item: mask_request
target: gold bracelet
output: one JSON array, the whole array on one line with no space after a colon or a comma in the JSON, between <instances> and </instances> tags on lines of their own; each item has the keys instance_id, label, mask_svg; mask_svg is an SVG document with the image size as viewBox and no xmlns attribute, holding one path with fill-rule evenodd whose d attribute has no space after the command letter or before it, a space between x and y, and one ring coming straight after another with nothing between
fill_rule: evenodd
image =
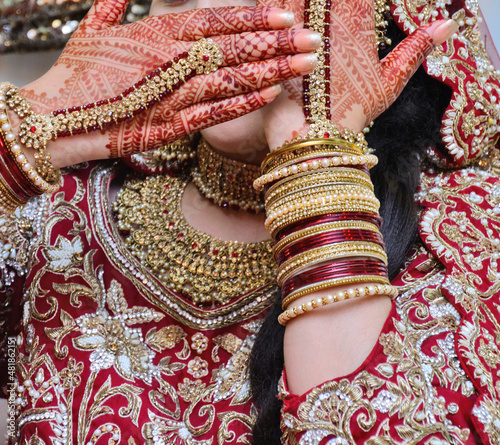
<instances>
[{"instance_id":1,"label":"gold bracelet","mask_svg":"<svg viewBox=\"0 0 500 445\"><path fill-rule=\"evenodd\" d=\"M284 154L287 154L296 150L304 149L304 151L320 150L324 150L328 147L336 147L340 150L345 149L349 150L359 155L365 154L364 150L356 144L341 138L337 137L335 138L316 138L295 140L290 143L286 143L282 146L270 152L264 160L261 166L261 173L265 174L276 167L274 166L281 164L282 162L280 157Z\"/></svg>"},{"instance_id":2,"label":"gold bracelet","mask_svg":"<svg viewBox=\"0 0 500 445\"><path fill-rule=\"evenodd\" d=\"M14 161L22 172L27 180L37 189L42 193L46 192L51 193L57 190L60 185L60 171L53 171L53 181L47 182L31 165L26 158L19 143L16 138L6 111L6 104L4 100L7 89L11 86L3 82L0 86L0 104L2 104L5 110L1 123L0 130L4 138L6 146Z\"/></svg>"},{"instance_id":3,"label":"gold bracelet","mask_svg":"<svg viewBox=\"0 0 500 445\"><path fill-rule=\"evenodd\" d=\"M311 147L302 147L298 153L290 152L281 156L280 158L273 161L268 166L266 174L277 169L288 167L294 164L297 164L303 161L332 157L336 156L341 157L345 155L360 156L366 155L359 150L340 146L329 147L317 146L318 147L313 146Z\"/></svg>"},{"instance_id":4,"label":"gold bracelet","mask_svg":"<svg viewBox=\"0 0 500 445\"><path fill-rule=\"evenodd\" d=\"M335 183L329 184L312 185L308 187L295 190L271 200L266 200L266 211L269 216L279 208L285 208L290 206L292 210L296 208L294 205L301 202L307 206L304 202L313 199L318 199L318 197L325 197L330 196L330 201L353 199L355 200L364 199L367 201L371 201L376 198L373 191L364 184L354 183Z\"/></svg>"},{"instance_id":5,"label":"gold bracelet","mask_svg":"<svg viewBox=\"0 0 500 445\"><path fill-rule=\"evenodd\" d=\"M319 166L316 168L313 162L303 162L299 164L294 164L288 167L282 169L280 168L261 176L254 181L253 185L256 190L262 190L266 184L274 182L289 176L294 176L302 172L311 171L321 169L321 170L345 165L367 165L368 168L371 168L377 164L378 158L373 155L343 155L342 157L336 156L324 158L321 161L317 161Z\"/></svg>"},{"instance_id":6,"label":"gold bracelet","mask_svg":"<svg viewBox=\"0 0 500 445\"><path fill-rule=\"evenodd\" d=\"M377 258L387 265L387 256L383 247L376 243L363 241L345 241L315 248L305 251L292 257L279 266L278 270L277 279L278 284L282 286L285 281L298 273L298 269L300 269L328 261L332 261L340 258L365 256Z\"/></svg>"},{"instance_id":7,"label":"gold bracelet","mask_svg":"<svg viewBox=\"0 0 500 445\"><path fill-rule=\"evenodd\" d=\"M373 191L373 185L369 174L354 168L336 167L337 168L325 171L314 172L305 172L292 177L286 178L271 186L266 192L265 197L266 201L272 200L277 195L281 195L293 188L299 189L304 186L339 183L355 183L364 184Z\"/></svg>"},{"instance_id":8,"label":"gold bracelet","mask_svg":"<svg viewBox=\"0 0 500 445\"><path fill-rule=\"evenodd\" d=\"M388 277L383 277L376 275L357 275L352 277L332 279L306 286L290 294L283 300L282 307L284 309L291 303L304 296L318 291L339 286L364 282L366 283L371 282L384 285L390 284Z\"/></svg>"},{"instance_id":9,"label":"gold bracelet","mask_svg":"<svg viewBox=\"0 0 500 445\"><path fill-rule=\"evenodd\" d=\"M360 198L355 200L351 197L346 197L343 199L337 198L333 198L333 195L324 195L310 200L297 202L294 204L289 206L285 209L280 209L281 213L274 208L268 210L268 216L265 221L265 227L274 235L276 225L290 224L291 222L317 215L323 212L329 213L348 212L356 212L361 211L378 214L380 204L378 200L375 196L366 199Z\"/></svg>"},{"instance_id":10,"label":"gold bracelet","mask_svg":"<svg viewBox=\"0 0 500 445\"><path fill-rule=\"evenodd\" d=\"M366 221L349 220L347 221L336 221L336 222L320 224L316 226L306 228L292 233L275 244L273 248L273 254L275 258L280 251L309 236L318 234L329 233L342 230L364 230L376 233L381 233L377 225Z\"/></svg>"},{"instance_id":11,"label":"gold bracelet","mask_svg":"<svg viewBox=\"0 0 500 445\"><path fill-rule=\"evenodd\" d=\"M378 215L379 206L370 205L363 203L346 203L342 202L334 206L330 204L315 208L309 209L301 209L277 219L266 228L274 239L277 233L289 225L293 224L301 220L317 216L325 215L330 213L351 212L359 212L374 215Z\"/></svg>"},{"instance_id":12,"label":"gold bracelet","mask_svg":"<svg viewBox=\"0 0 500 445\"><path fill-rule=\"evenodd\" d=\"M314 299L308 302L298 306L294 306L293 308L284 310L284 312L279 315L278 322L282 325L286 325L287 322L294 318L307 312L309 312L320 307L345 300L367 296L386 295L393 299L398 296L398 291L396 287L387 284L383 285L370 285L342 291L327 295L323 297Z\"/></svg>"},{"instance_id":13,"label":"gold bracelet","mask_svg":"<svg viewBox=\"0 0 500 445\"><path fill-rule=\"evenodd\" d=\"M26 203L26 201L20 199L11 189L8 185L3 179L0 174L0 209L2 213L12 213L18 207L24 206Z\"/></svg>"}]
</instances>

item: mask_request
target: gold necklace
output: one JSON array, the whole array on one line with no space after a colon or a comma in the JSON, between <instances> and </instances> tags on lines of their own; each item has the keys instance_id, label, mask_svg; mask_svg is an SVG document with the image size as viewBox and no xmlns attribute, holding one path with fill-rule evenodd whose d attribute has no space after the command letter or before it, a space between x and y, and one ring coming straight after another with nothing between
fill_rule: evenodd
<instances>
[{"instance_id":1,"label":"gold necklace","mask_svg":"<svg viewBox=\"0 0 500 445\"><path fill-rule=\"evenodd\" d=\"M224 241L197 230L190 226L185 219L181 207L182 196L189 178L176 178L165 175L155 175L144 178L135 176L126 180L113 205L116 215L118 227L125 237L125 241L132 254L155 273L158 278L168 287L185 296L197 305L209 308L225 304L234 298L276 281L276 266L272 254L272 240L255 243L245 243Z\"/></svg>"},{"instance_id":2,"label":"gold necklace","mask_svg":"<svg viewBox=\"0 0 500 445\"><path fill-rule=\"evenodd\" d=\"M199 143L196 152L197 164L192 171L192 180L202 195L219 206L225 208L239 209L256 213L264 213L264 195L253 188L253 183L260 175L260 167L254 165L228 158L217 152L202 138Z\"/></svg>"}]
</instances>

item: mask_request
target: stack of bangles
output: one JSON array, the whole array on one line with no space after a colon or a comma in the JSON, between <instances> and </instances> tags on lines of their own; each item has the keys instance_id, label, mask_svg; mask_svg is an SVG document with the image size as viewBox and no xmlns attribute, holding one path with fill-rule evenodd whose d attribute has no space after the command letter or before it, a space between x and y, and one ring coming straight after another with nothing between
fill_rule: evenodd
<instances>
[{"instance_id":1,"label":"stack of bangles","mask_svg":"<svg viewBox=\"0 0 500 445\"><path fill-rule=\"evenodd\" d=\"M261 175L254 183L256 190L265 190L266 227L276 242L273 253L278 265L278 283L282 289L282 307L284 311L277 320L283 325L293 318L320 307L343 300L371 295L387 295L394 298L398 292L389 282L385 248L380 230L379 202L375 196L368 169L377 164L377 157L367 153L364 146L353 141L360 139L357 135L348 140L343 138L323 138L303 140L286 145L269 154L262 164ZM323 290L342 287L349 286L348 290L341 290L296 306L290 307L293 302L306 295Z\"/></svg>"},{"instance_id":2,"label":"stack of bangles","mask_svg":"<svg viewBox=\"0 0 500 445\"><path fill-rule=\"evenodd\" d=\"M57 190L60 184L60 172L54 170L50 161L50 156L47 152L35 153L35 167L30 164L12 128L7 112L8 108L6 96L10 85L0 83L0 209L0 213L11 213L18 207L26 204L29 199L44 193L51 193Z\"/></svg>"}]
</instances>

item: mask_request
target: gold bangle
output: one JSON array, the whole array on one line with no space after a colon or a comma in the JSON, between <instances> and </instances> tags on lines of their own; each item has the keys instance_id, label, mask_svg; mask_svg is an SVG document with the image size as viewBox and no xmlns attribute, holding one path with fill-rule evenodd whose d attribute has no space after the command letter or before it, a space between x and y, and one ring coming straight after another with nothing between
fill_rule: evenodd
<instances>
[{"instance_id":1,"label":"gold bangle","mask_svg":"<svg viewBox=\"0 0 500 445\"><path fill-rule=\"evenodd\" d=\"M333 200L329 195L316 197L316 203L309 201L305 203L301 201L294 204L295 209L293 210L289 207L280 214L274 208L268 210L268 216L265 221L265 226L274 238L275 232L275 227L289 224L293 222L323 213L354 212L366 212L378 214L380 204L377 198L361 199L355 200L349 196L344 199L338 199Z\"/></svg>"},{"instance_id":2,"label":"gold bangle","mask_svg":"<svg viewBox=\"0 0 500 445\"><path fill-rule=\"evenodd\" d=\"M12 213L18 207L26 205L26 201L22 200L13 193L9 186L5 183L3 179L0 174L0 209L5 213Z\"/></svg>"},{"instance_id":3,"label":"gold bangle","mask_svg":"<svg viewBox=\"0 0 500 445\"><path fill-rule=\"evenodd\" d=\"M384 285L390 284L388 277L383 277L376 275L358 275L352 277L332 279L306 286L290 294L283 300L282 307L284 309L291 303L304 296L315 292L329 288L363 282L371 282Z\"/></svg>"},{"instance_id":4,"label":"gold bangle","mask_svg":"<svg viewBox=\"0 0 500 445\"><path fill-rule=\"evenodd\" d=\"M335 184L330 184L312 185L308 187L290 191L282 196L276 197L271 200L266 200L266 209L269 216L278 207L284 207L301 202L307 199L324 196L330 196L332 201L351 199L361 199L361 195L369 201L376 198L373 191L364 184L352 183L339 183Z\"/></svg>"},{"instance_id":5,"label":"gold bangle","mask_svg":"<svg viewBox=\"0 0 500 445\"><path fill-rule=\"evenodd\" d=\"M364 150L354 143L353 143L341 138L313 138L309 139L298 140L284 145L270 152L266 157L261 165L261 173L264 174L272 169L268 165L274 160L285 153L300 149L306 148L310 151L315 149L312 147L319 147L318 149L326 149L324 148L333 146L338 147L344 147L353 151L360 155L364 154Z\"/></svg>"},{"instance_id":6,"label":"gold bangle","mask_svg":"<svg viewBox=\"0 0 500 445\"><path fill-rule=\"evenodd\" d=\"M348 220L350 221L338 221L330 223L321 224L316 226L306 228L292 233L275 244L273 248L273 255L276 257L280 251L284 249L298 241L308 237L309 236L317 234L330 233L336 231L351 229L358 230L365 230L376 233L381 233L377 225L366 221Z\"/></svg>"},{"instance_id":7,"label":"gold bangle","mask_svg":"<svg viewBox=\"0 0 500 445\"><path fill-rule=\"evenodd\" d=\"M376 165L378 161L377 157L373 155L343 155L342 157L336 156L324 158L319 162L320 166L316 168L312 162L309 163L303 162L299 164L294 164L288 167L282 169L280 168L261 176L254 181L253 185L256 190L263 190L265 185L279 180L289 176L294 176L302 172L318 170L322 170L345 165L366 165L369 169Z\"/></svg>"},{"instance_id":8,"label":"gold bangle","mask_svg":"<svg viewBox=\"0 0 500 445\"><path fill-rule=\"evenodd\" d=\"M266 201L273 199L274 195L281 194L286 190L296 187L297 189L305 185L317 185L335 183L343 181L349 182L366 184L366 186L373 190L373 185L369 174L354 168L340 167L336 167L335 169L318 171L304 172L292 177L285 178L270 187L266 192L265 197Z\"/></svg>"},{"instance_id":9,"label":"gold bangle","mask_svg":"<svg viewBox=\"0 0 500 445\"><path fill-rule=\"evenodd\" d=\"M367 296L386 295L392 299L398 296L398 292L397 288L391 285L386 284L384 285L369 285L347 290L341 291L318 298L312 300L306 303L294 307L290 309L286 309L278 316L278 322L283 325L292 319L298 316L327 305L345 300Z\"/></svg>"},{"instance_id":10,"label":"gold bangle","mask_svg":"<svg viewBox=\"0 0 500 445\"><path fill-rule=\"evenodd\" d=\"M269 172L281 168L287 167L304 161L326 157L349 155L359 156L364 155L359 149L355 149L339 146L332 147L320 146L313 146L309 147L303 147L297 151L299 153L290 152L282 155L272 162L268 164L266 171Z\"/></svg>"},{"instance_id":11,"label":"gold bangle","mask_svg":"<svg viewBox=\"0 0 500 445\"><path fill-rule=\"evenodd\" d=\"M310 266L330 260L335 260L340 258L361 256L374 257L381 260L387 265L387 256L382 246L374 242L356 241L345 241L315 248L305 251L292 257L278 267L277 281L280 286L288 279L297 273L297 269L302 268L306 266Z\"/></svg>"},{"instance_id":12,"label":"gold bangle","mask_svg":"<svg viewBox=\"0 0 500 445\"><path fill-rule=\"evenodd\" d=\"M378 206L368 205L364 203L355 203L347 204L342 202L335 206L329 205L322 206L314 209L301 209L292 214L288 214L276 220L266 228L272 237L275 238L277 233L289 225L293 224L301 220L316 216L325 215L330 213L349 212L360 212L378 216Z\"/></svg>"},{"instance_id":13,"label":"gold bangle","mask_svg":"<svg viewBox=\"0 0 500 445\"><path fill-rule=\"evenodd\" d=\"M353 179L351 181L343 180L340 178L336 181L326 181L318 183L312 182L308 184L303 182L300 186L294 187L294 184L291 184L287 187L285 187L277 193L265 200L267 207L270 207L273 203L300 192L322 191L331 190L335 191L335 188L339 189L354 188L352 187L360 188L374 195L373 187L371 187L371 182L369 183L363 180Z\"/></svg>"}]
</instances>

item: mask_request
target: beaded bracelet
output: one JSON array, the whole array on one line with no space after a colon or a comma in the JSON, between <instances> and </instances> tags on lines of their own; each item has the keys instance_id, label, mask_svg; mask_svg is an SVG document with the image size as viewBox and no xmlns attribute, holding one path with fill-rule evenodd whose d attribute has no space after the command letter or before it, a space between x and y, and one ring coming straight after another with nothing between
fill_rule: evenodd
<instances>
[{"instance_id":1,"label":"beaded bracelet","mask_svg":"<svg viewBox=\"0 0 500 445\"><path fill-rule=\"evenodd\" d=\"M358 287L329 294L323 297L314 299L304 304L287 309L279 315L278 320L281 325L285 325L289 321L298 316L314 310L320 307L334 303L350 299L367 296L383 295L387 295L392 298L396 297L399 291L394 286L385 284L387 285L371 285Z\"/></svg>"},{"instance_id":2,"label":"beaded bracelet","mask_svg":"<svg viewBox=\"0 0 500 445\"><path fill-rule=\"evenodd\" d=\"M330 148L330 151L340 150L344 153L362 155L367 153L362 148L357 145L342 138L316 138L304 139L299 136L299 139L285 144L269 153L261 164L261 173L265 174L286 162L301 156L302 154L324 150Z\"/></svg>"},{"instance_id":3,"label":"beaded bracelet","mask_svg":"<svg viewBox=\"0 0 500 445\"><path fill-rule=\"evenodd\" d=\"M270 202L277 197L282 196L296 189L298 190L305 186L320 186L335 183L341 184L348 183L364 184L368 189L373 190L373 184L369 175L365 172L355 168L338 167L333 171L316 171L300 173L294 177L284 179L268 188L265 195L266 202Z\"/></svg>"},{"instance_id":4,"label":"beaded bracelet","mask_svg":"<svg viewBox=\"0 0 500 445\"><path fill-rule=\"evenodd\" d=\"M254 181L253 185L256 190L263 190L267 184L271 184L279 180L288 176L292 176L302 172L311 171L333 167L342 166L365 165L371 168L377 164L378 158L373 155L345 155L341 156L335 156L323 158L311 161L305 161L299 164L294 164L289 167L280 168L261 176Z\"/></svg>"}]
</instances>

